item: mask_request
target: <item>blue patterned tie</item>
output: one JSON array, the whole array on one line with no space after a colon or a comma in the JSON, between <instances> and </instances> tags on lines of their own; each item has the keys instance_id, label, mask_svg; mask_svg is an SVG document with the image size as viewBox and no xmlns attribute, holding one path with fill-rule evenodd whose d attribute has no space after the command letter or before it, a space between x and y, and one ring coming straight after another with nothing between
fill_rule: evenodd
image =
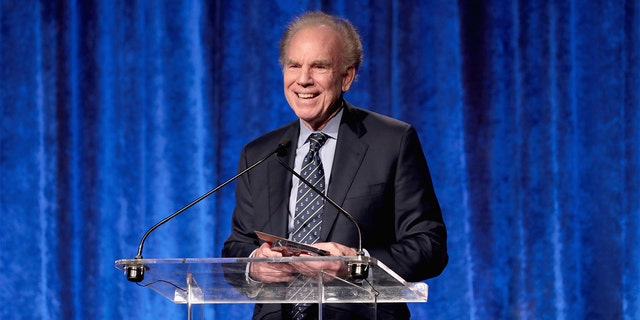
<instances>
[{"instance_id":1,"label":"blue patterned tie","mask_svg":"<svg viewBox=\"0 0 640 320\"><path fill-rule=\"evenodd\" d=\"M321 227L324 199L302 181L300 181L298 187L297 199L296 203L292 240L299 242L308 244L315 243L319 239ZM319 190L324 193L325 184L324 172L318 151L327 140L327 136L322 133L312 133L309 137L310 148L302 163L301 175Z\"/></svg>"},{"instance_id":2,"label":"blue patterned tie","mask_svg":"<svg viewBox=\"0 0 640 320\"><path fill-rule=\"evenodd\" d=\"M292 236L292 240L303 243L310 244L317 242L320 236L324 203L324 199L303 182L299 181L294 221ZM327 136L323 133L312 133L309 137L310 149L303 161L301 175L320 191L324 193L325 187L325 180L324 173L320 157L318 151L327 140ZM306 316L306 312L310 304L300 304L293 305L292 312L292 319L298 320L302 319Z\"/></svg>"}]
</instances>

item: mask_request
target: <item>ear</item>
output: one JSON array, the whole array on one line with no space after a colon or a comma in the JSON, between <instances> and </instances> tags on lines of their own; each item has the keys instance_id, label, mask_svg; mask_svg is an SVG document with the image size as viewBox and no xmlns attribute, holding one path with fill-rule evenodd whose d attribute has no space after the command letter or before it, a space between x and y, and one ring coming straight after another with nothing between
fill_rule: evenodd
<instances>
[{"instance_id":1,"label":"ear","mask_svg":"<svg viewBox=\"0 0 640 320\"><path fill-rule=\"evenodd\" d=\"M350 87L354 80L355 79L356 71L354 66L349 66L351 67L348 67L342 80L342 92L347 92L350 88Z\"/></svg>"}]
</instances>

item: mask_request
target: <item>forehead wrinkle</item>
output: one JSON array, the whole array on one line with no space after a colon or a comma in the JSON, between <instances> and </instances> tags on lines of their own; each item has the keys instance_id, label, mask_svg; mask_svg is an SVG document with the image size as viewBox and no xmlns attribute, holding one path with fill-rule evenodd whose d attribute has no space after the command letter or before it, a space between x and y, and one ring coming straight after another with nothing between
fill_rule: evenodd
<instances>
[{"instance_id":1,"label":"forehead wrinkle","mask_svg":"<svg viewBox=\"0 0 640 320\"><path fill-rule=\"evenodd\" d=\"M311 60L308 64L313 66L316 65L330 66L334 65L332 59L317 59L315 60ZM300 65L306 64L301 62L300 62L295 59L289 57L286 61L287 66L293 64ZM301 59L304 60L306 59Z\"/></svg>"}]
</instances>

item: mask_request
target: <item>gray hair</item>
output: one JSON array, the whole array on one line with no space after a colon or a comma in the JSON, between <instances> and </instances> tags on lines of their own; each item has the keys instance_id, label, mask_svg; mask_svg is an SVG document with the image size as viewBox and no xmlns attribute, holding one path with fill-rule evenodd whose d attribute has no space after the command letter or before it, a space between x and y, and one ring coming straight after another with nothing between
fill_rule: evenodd
<instances>
[{"instance_id":1,"label":"gray hair","mask_svg":"<svg viewBox=\"0 0 640 320\"><path fill-rule=\"evenodd\" d=\"M287 49L291 39L296 32L306 27L325 25L333 29L339 33L343 40L343 48L342 57L345 70L349 67L353 66L357 70L361 64L363 59L363 49L360 37L355 28L348 20L338 17L326 14L322 12L308 12L298 17L289 24L285 30L282 36L279 47L280 51L279 62L282 67L285 67Z\"/></svg>"}]
</instances>

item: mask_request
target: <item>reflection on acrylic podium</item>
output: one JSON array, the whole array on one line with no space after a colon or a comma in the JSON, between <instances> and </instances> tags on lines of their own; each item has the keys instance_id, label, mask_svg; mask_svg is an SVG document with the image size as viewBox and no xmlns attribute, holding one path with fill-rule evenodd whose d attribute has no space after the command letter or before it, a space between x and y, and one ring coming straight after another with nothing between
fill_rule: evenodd
<instances>
[{"instance_id":1,"label":"reflection on acrylic podium","mask_svg":"<svg viewBox=\"0 0 640 320\"><path fill-rule=\"evenodd\" d=\"M318 304L321 320L324 307L330 304L340 304L353 303L362 304L371 314L370 319L375 319L377 303L426 302L428 297L428 285L422 282L410 283L405 281L381 262L374 258L364 257L364 262L369 265L369 273L367 278L363 280L335 278L323 272L313 276L300 275L293 281L286 283L259 283L248 279L246 272L248 263L266 262L275 263L286 263L294 261L315 261L338 260L348 263L353 257L314 256L310 257L258 258L184 258L148 259L122 259L115 262L117 268L126 273L126 269L132 267L144 267L144 279L139 284L155 291L174 303L187 305L187 319L202 318L202 307L207 304L306 303Z\"/></svg>"}]
</instances>

